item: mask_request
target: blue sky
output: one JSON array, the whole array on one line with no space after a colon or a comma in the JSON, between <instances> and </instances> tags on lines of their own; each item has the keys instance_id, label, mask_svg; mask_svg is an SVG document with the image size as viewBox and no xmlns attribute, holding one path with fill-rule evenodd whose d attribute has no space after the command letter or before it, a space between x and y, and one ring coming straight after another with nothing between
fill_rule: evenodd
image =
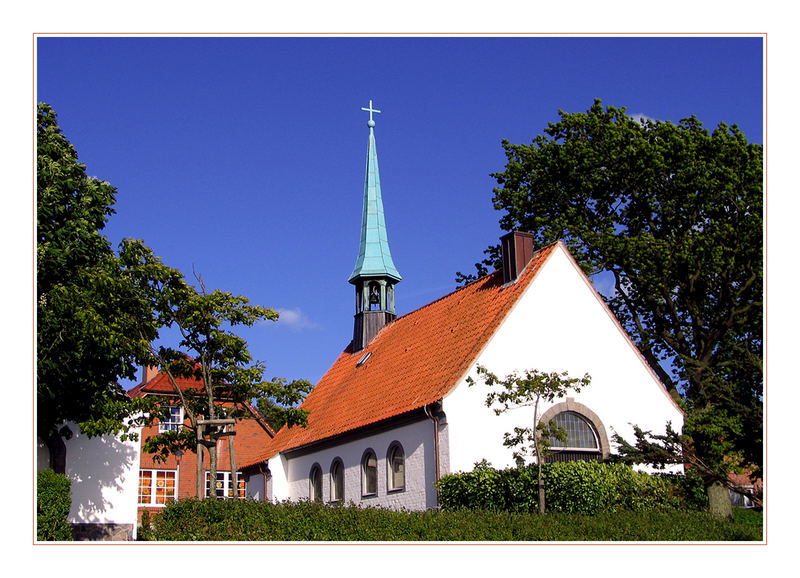
<instances>
[{"instance_id":1,"label":"blue sky","mask_svg":"<svg viewBox=\"0 0 800 578\"><path fill-rule=\"evenodd\" d=\"M763 49L761 37L438 37L367 38L347 37L39 37L36 42L36 98L54 106L62 128L90 173L118 188L116 211L105 232L115 246L124 237L141 238L167 263L191 277L196 270L209 288L220 288L282 311L282 320L242 331L255 358L267 361L267 375L317 381L351 340L355 297L347 279L357 258L368 129L366 107L370 99L382 113L375 116L380 172L389 239L395 263L403 278L397 289L397 312L405 314L455 289L456 271L471 272L487 246L498 241L500 213L492 208L493 173L505 167L501 139L526 144L564 111L585 111L596 98L650 118L675 122L694 113L710 130L721 121L738 124L752 142L764 142Z\"/></svg>"}]
</instances>

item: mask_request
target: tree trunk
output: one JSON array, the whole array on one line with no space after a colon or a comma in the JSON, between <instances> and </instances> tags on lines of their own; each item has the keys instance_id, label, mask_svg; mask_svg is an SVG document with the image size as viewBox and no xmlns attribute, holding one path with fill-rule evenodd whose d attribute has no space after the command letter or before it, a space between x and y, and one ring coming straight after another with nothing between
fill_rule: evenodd
<instances>
[{"instance_id":1,"label":"tree trunk","mask_svg":"<svg viewBox=\"0 0 800 578\"><path fill-rule=\"evenodd\" d=\"M541 468L539 474L540 478L538 484L538 492L539 512L541 515L545 514L545 489L544 482L541 478Z\"/></svg>"},{"instance_id":2,"label":"tree trunk","mask_svg":"<svg viewBox=\"0 0 800 578\"><path fill-rule=\"evenodd\" d=\"M709 502L709 510L713 516L725 519L732 519L732 509L730 501L730 494L728 488L723 484L719 482L714 482L710 485L706 486L706 490Z\"/></svg>"},{"instance_id":3,"label":"tree trunk","mask_svg":"<svg viewBox=\"0 0 800 578\"><path fill-rule=\"evenodd\" d=\"M545 506L545 487L542 469L543 471L542 463L541 459L537 458L538 472L538 499L539 513L543 515L546 509Z\"/></svg>"},{"instance_id":4,"label":"tree trunk","mask_svg":"<svg viewBox=\"0 0 800 578\"><path fill-rule=\"evenodd\" d=\"M208 449L209 453L209 474L210 484L209 497L213 499L217 499L216 484L217 486L217 448L216 443L213 445L209 445Z\"/></svg>"},{"instance_id":5,"label":"tree trunk","mask_svg":"<svg viewBox=\"0 0 800 578\"><path fill-rule=\"evenodd\" d=\"M66 466L66 446L62 437L57 431L44 440L49 452L49 464L55 473L61 474L65 474Z\"/></svg>"},{"instance_id":6,"label":"tree trunk","mask_svg":"<svg viewBox=\"0 0 800 578\"><path fill-rule=\"evenodd\" d=\"M202 439L202 430L203 426L199 425L197 426L197 439L196 452L197 456L196 475L196 493L199 500L204 500L204 478L203 447L201 443Z\"/></svg>"}]
</instances>

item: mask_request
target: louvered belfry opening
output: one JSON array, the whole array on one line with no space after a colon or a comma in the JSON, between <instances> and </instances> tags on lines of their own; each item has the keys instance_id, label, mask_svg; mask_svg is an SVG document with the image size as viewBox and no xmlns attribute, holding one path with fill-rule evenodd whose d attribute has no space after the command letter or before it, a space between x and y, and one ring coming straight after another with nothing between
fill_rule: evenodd
<instances>
[{"instance_id":1,"label":"louvered belfry opening","mask_svg":"<svg viewBox=\"0 0 800 578\"><path fill-rule=\"evenodd\" d=\"M503 282L505 284L515 281L533 257L535 253L533 241L534 235L531 233L519 231L513 231L501 237Z\"/></svg>"}]
</instances>

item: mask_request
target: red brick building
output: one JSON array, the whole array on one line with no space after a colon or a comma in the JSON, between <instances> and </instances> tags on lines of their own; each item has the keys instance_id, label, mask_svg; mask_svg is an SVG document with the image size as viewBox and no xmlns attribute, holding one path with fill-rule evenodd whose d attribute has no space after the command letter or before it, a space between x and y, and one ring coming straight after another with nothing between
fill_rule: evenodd
<instances>
[{"instance_id":1,"label":"red brick building","mask_svg":"<svg viewBox=\"0 0 800 578\"><path fill-rule=\"evenodd\" d=\"M196 496L197 458L195 451L188 451L177 457L173 455L168 456L165 461L158 461L154 455L146 453L142 449L139 467L138 509L140 518L143 510L159 510L169 501ZM141 383L127 392L133 398L151 395L157 395L175 401L170 404L171 418L166 421L158 421L142 430L140 442L143 446L147 439L164 431L175 430L189 424L174 388L167 375L152 368L145 368ZM274 432L253 407L247 404L243 407L249 412L250 417L237 420L235 425L234 454L237 470L244 464L250 463L268 441L274 436ZM238 484L232 479L230 454L227 441L224 437L217 444L217 478L214 489L220 498L245 497L244 478L239 474ZM180 377L177 381L183 390L198 389L200 382ZM208 474L209 462L208 452L204 452L205 484L206 496L212 490Z\"/></svg>"}]
</instances>

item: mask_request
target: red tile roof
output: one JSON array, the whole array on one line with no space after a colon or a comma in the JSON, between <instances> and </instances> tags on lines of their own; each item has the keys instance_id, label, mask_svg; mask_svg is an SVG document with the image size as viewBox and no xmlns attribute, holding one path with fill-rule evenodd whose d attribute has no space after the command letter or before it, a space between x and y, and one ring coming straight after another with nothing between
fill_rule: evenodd
<instances>
[{"instance_id":1,"label":"red tile roof","mask_svg":"<svg viewBox=\"0 0 800 578\"><path fill-rule=\"evenodd\" d=\"M501 271L486 276L396 320L382 329L363 351L352 354L349 345L301 405L309 414L307 427L283 428L264 449L258 460L262 461L282 451L307 445L420 408L443 398L460 380L555 248L555 244L538 251L515 283L503 286ZM366 353L372 354L361 366L356 366Z\"/></svg>"},{"instance_id":2,"label":"red tile roof","mask_svg":"<svg viewBox=\"0 0 800 578\"><path fill-rule=\"evenodd\" d=\"M147 382L142 382L127 392L129 397L134 398L149 394L164 395L177 395L173 385L166 373L161 372ZM201 381L190 378L180 377L176 377L176 382L180 386L182 391L194 390L203 391L203 386Z\"/></svg>"},{"instance_id":3,"label":"red tile roof","mask_svg":"<svg viewBox=\"0 0 800 578\"><path fill-rule=\"evenodd\" d=\"M248 403L244 403L243 407L251 416L238 419L235 427L235 456L237 463L246 464L258 462L258 458L263 451L263 447L275 434L257 410ZM166 373L161 372L148 381L139 384L126 393L132 398L148 395L169 395L177 397L173 386ZM176 381L183 391L194 389L200 391L204 389L201 381L190 378L177 377ZM142 454L142 467L158 467L149 454ZM229 459L227 455L227 443L220 445L221 452L218 458L221 463L228 463ZM222 402L223 406L230 407L230 403Z\"/></svg>"}]
</instances>

